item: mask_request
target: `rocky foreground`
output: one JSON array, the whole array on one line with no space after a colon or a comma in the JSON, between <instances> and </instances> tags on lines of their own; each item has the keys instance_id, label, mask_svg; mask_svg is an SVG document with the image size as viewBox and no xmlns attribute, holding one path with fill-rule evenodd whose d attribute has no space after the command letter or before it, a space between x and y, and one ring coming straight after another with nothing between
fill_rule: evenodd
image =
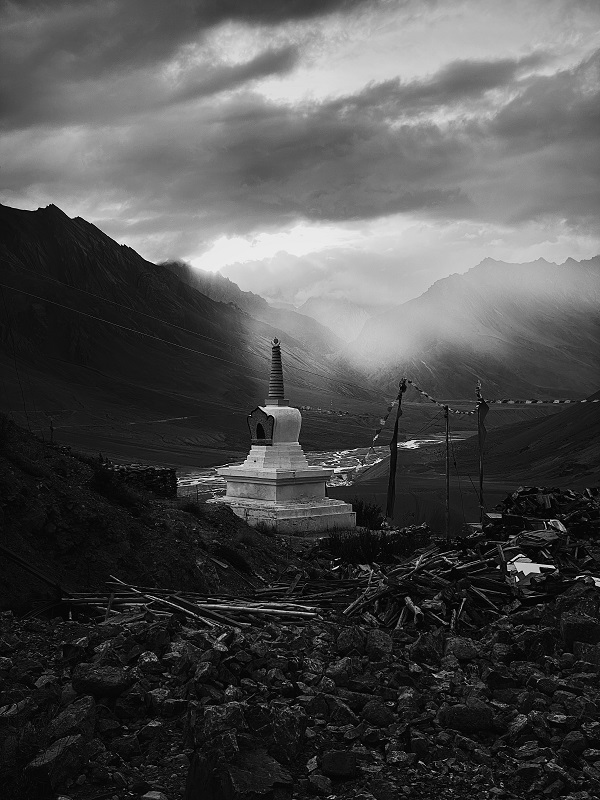
<instances>
[{"instance_id":1,"label":"rocky foreground","mask_svg":"<svg viewBox=\"0 0 600 800\"><path fill-rule=\"evenodd\" d=\"M10 800L284 800L325 797L395 800L399 798L600 798L600 599L599 506L596 492L579 495L534 489L514 494L499 522L450 550L427 545L407 561L375 552L347 562L250 529L227 510L147 498L110 480L99 463L41 441L0 417L0 607L18 609L0 613L0 797ZM510 563L529 559L543 570L526 581L510 572ZM535 516L560 519L564 525L548 529ZM295 616L279 612L295 602ZM302 605L313 607L299 624ZM354 544L373 544L359 535Z\"/></svg>"},{"instance_id":2,"label":"rocky foreground","mask_svg":"<svg viewBox=\"0 0 600 800\"><path fill-rule=\"evenodd\" d=\"M149 612L118 614L104 622L17 620L10 611L0 615L0 774L6 798L22 798L188 800L278 800L314 796L384 800L399 798L476 798L566 797L576 800L600 797L600 590L589 580L576 582L551 603L537 605L497 619L469 638L439 629L420 630L411 625L390 633L367 624L349 625L347 619L332 612L302 626L270 623L244 627L195 627L192 619Z\"/></svg>"}]
</instances>

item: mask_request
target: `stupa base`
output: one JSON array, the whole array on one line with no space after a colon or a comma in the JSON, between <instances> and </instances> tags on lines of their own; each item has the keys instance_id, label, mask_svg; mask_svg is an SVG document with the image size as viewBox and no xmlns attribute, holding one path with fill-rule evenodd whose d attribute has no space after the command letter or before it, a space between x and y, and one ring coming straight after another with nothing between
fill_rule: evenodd
<instances>
[{"instance_id":1,"label":"stupa base","mask_svg":"<svg viewBox=\"0 0 600 800\"><path fill-rule=\"evenodd\" d=\"M356 529L356 516L351 505L342 501L328 498L310 498L288 502L278 502L225 496L208 502L219 502L229 505L235 514L245 520L248 525L283 534L295 534L300 535L352 529Z\"/></svg>"}]
</instances>

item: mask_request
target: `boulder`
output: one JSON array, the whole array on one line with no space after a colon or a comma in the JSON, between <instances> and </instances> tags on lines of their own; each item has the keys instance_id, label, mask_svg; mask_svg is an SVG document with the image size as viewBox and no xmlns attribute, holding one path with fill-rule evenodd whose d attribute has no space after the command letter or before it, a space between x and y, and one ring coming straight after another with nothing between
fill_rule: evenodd
<instances>
[{"instance_id":1,"label":"boulder","mask_svg":"<svg viewBox=\"0 0 600 800\"><path fill-rule=\"evenodd\" d=\"M238 702L230 702L220 705L208 706L205 710L204 716L200 726L199 732L202 738L208 742L216 735L228 730L240 731L247 730L248 726L245 719L243 711L243 706Z\"/></svg>"},{"instance_id":2,"label":"boulder","mask_svg":"<svg viewBox=\"0 0 600 800\"><path fill-rule=\"evenodd\" d=\"M482 702L476 702L469 704L458 704L441 708L438 717L439 725L467 734L490 731L493 726L493 708Z\"/></svg>"},{"instance_id":3,"label":"boulder","mask_svg":"<svg viewBox=\"0 0 600 800\"><path fill-rule=\"evenodd\" d=\"M358 718L356 715L344 701L338 697L328 695L327 700L329 708L329 721L334 724L340 726L348 724L358 724Z\"/></svg>"},{"instance_id":4,"label":"boulder","mask_svg":"<svg viewBox=\"0 0 600 800\"><path fill-rule=\"evenodd\" d=\"M410 655L413 660L418 663L425 663L435 665L439 664L443 654L444 642L444 631L431 631L420 635L418 639L411 645L407 648Z\"/></svg>"},{"instance_id":5,"label":"boulder","mask_svg":"<svg viewBox=\"0 0 600 800\"><path fill-rule=\"evenodd\" d=\"M164 666L157 656L153 651L145 651L140 654L137 664L138 669L144 674L151 675L158 675L165 671L165 667Z\"/></svg>"},{"instance_id":6,"label":"boulder","mask_svg":"<svg viewBox=\"0 0 600 800\"><path fill-rule=\"evenodd\" d=\"M332 680L338 686L347 686L349 678L353 671L351 658L347 656L341 658L329 666L326 670L325 675Z\"/></svg>"},{"instance_id":7,"label":"boulder","mask_svg":"<svg viewBox=\"0 0 600 800\"><path fill-rule=\"evenodd\" d=\"M376 628L368 631L365 648L365 652L371 661L380 661L384 659L392 653L393 643L391 636L381 629Z\"/></svg>"},{"instance_id":8,"label":"boulder","mask_svg":"<svg viewBox=\"0 0 600 800\"><path fill-rule=\"evenodd\" d=\"M276 796L280 800L291 797L292 789L292 777L280 764L263 750L259 749L240 753L233 763L226 763L216 757L211 757L199 752L194 755L188 773L184 800L246 800L263 797L268 798Z\"/></svg>"},{"instance_id":9,"label":"boulder","mask_svg":"<svg viewBox=\"0 0 600 800\"><path fill-rule=\"evenodd\" d=\"M586 738L580 731L574 730L566 734L561 745L561 749L572 756L580 756L586 749L588 745Z\"/></svg>"},{"instance_id":10,"label":"boulder","mask_svg":"<svg viewBox=\"0 0 600 800\"><path fill-rule=\"evenodd\" d=\"M56 741L47 749L30 762L25 769L25 774L28 780L37 787L37 791L41 792L52 790L70 780L74 780L79 774L86 761L86 746L82 734L77 735L64 737Z\"/></svg>"},{"instance_id":11,"label":"boulder","mask_svg":"<svg viewBox=\"0 0 600 800\"><path fill-rule=\"evenodd\" d=\"M293 763L296 759L303 740L306 727L306 716L298 707L292 708L282 703L270 703L269 709L273 734L272 739L273 743L269 748L270 753L279 761L286 763Z\"/></svg>"},{"instance_id":12,"label":"boulder","mask_svg":"<svg viewBox=\"0 0 600 800\"><path fill-rule=\"evenodd\" d=\"M419 711L421 703L421 697L419 692L415 688L407 687L401 690L397 696L397 710L402 718L408 718L417 714Z\"/></svg>"},{"instance_id":13,"label":"boulder","mask_svg":"<svg viewBox=\"0 0 600 800\"><path fill-rule=\"evenodd\" d=\"M96 718L96 711L94 698L88 695L81 698L71 704L56 717L51 721L47 732L51 741L65 737L71 734L81 734L85 740L90 740L93 738Z\"/></svg>"},{"instance_id":14,"label":"boulder","mask_svg":"<svg viewBox=\"0 0 600 800\"><path fill-rule=\"evenodd\" d=\"M321 796L329 796L332 792L332 783L331 779L320 773L313 773L308 778L308 784L311 791L315 794Z\"/></svg>"},{"instance_id":15,"label":"boulder","mask_svg":"<svg viewBox=\"0 0 600 800\"><path fill-rule=\"evenodd\" d=\"M339 655L344 656L350 654L357 654L362 655L365 651L365 633L358 627L354 626L345 628L340 632L336 642L336 648Z\"/></svg>"},{"instance_id":16,"label":"boulder","mask_svg":"<svg viewBox=\"0 0 600 800\"><path fill-rule=\"evenodd\" d=\"M110 749L126 761L127 761L141 753L138 737L134 734L119 737L113 740L110 744Z\"/></svg>"},{"instance_id":17,"label":"boulder","mask_svg":"<svg viewBox=\"0 0 600 800\"><path fill-rule=\"evenodd\" d=\"M321 760L321 770L324 775L335 780L346 780L355 777L358 773L358 768L356 754L350 751L331 750L324 753Z\"/></svg>"},{"instance_id":18,"label":"boulder","mask_svg":"<svg viewBox=\"0 0 600 800\"><path fill-rule=\"evenodd\" d=\"M72 679L73 688L80 694L87 694L97 698L105 697L110 698L117 697L129 688L133 682L133 678L127 671L120 667L108 666L101 666L90 663L80 663L73 672Z\"/></svg>"},{"instance_id":19,"label":"boulder","mask_svg":"<svg viewBox=\"0 0 600 800\"><path fill-rule=\"evenodd\" d=\"M366 722L376 727L387 727L396 721L396 716L390 708L378 699L373 699L365 705L361 713L362 719Z\"/></svg>"},{"instance_id":20,"label":"boulder","mask_svg":"<svg viewBox=\"0 0 600 800\"><path fill-rule=\"evenodd\" d=\"M572 649L574 642L581 642L594 645L600 643L600 621L584 614L566 613L562 615L560 623L560 631L565 647Z\"/></svg>"},{"instance_id":21,"label":"boulder","mask_svg":"<svg viewBox=\"0 0 600 800\"><path fill-rule=\"evenodd\" d=\"M470 638L456 636L447 640L445 648L445 656L452 655L460 661L469 661L479 657L479 646Z\"/></svg>"}]
</instances>

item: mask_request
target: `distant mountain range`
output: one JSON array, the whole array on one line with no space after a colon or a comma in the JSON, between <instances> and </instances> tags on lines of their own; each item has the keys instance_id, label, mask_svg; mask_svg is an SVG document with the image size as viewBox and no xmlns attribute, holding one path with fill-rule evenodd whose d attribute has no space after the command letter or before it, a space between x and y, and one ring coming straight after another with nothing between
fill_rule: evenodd
<instances>
[{"instance_id":1,"label":"distant mountain range","mask_svg":"<svg viewBox=\"0 0 600 800\"><path fill-rule=\"evenodd\" d=\"M371 310L345 299L330 297L311 297L297 310L301 313L310 316L335 332L339 338L345 342L349 342L355 339L357 334L362 328L371 315Z\"/></svg>"},{"instance_id":2,"label":"distant mountain range","mask_svg":"<svg viewBox=\"0 0 600 800\"><path fill-rule=\"evenodd\" d=\"M234 282L217 272L209 272L193 268L184 262L174 261L161 263L183 281L215 301L232 305L280 331L288 334L310 351L318 351L325 354L330 354L340 351L344 342L334 334L332 327L320 324L312 314L299 313L292 307L282 309L272 306L262 296L240 289Z\"/></svg>"},{"instance_id":3,"label":"distant mountain range","mask_svg":"<svg viewBox=\"0 0 600 800\"><path fill-rule=\"evenodd\" d=\"M150 449L178 437L184 447L244 448L247 444L246 413L267 394L271 338L282 338L287 393L294 404L380 415L385 399L396 393L398 381L404 374L439 399L472 399L479 378L486 397L549 398L585 397L600 387L600 256L580 263L571 259L559 266L541 260L525 265L508 264L488 259L466 273L439 280L421 296L377 316L344 301L312 298L301 309L277 308L220 275L196 271L178 261L154 265L81 218L71 219L55 206L28 212L0 205L0 410L23 408L38 421L51 414L61 430L113 426L105 439L113 444L116 434L129 441L149 422L166 422L164 427L147 429L146 443ZM348 447L369 444L371 421L362 420L357 429L344 429ZM334 417L313 421L313 446L319 446L337 424ZM360 335L349 345L327 327L329 323L347 338L351 329ZM412 389L406 400L419 399Z\"/></svg>"},{"instance_id":4,"label":"distant mountain range","mask_svg":"<svg viewBox=\"0 0 600 800\"><path fill-rule=\"evenodd\" d=\"M375 398L377 394L361 387L362 378L330 356L340 344L332 333L308 317L269 308L262 298L242 292L233 284L224 286L219 302L193 286L195 282L181 267L151 264L129 247L118 244L92 224L80 218L72 219L52 205L34 212L0 206L0 372L2 376L1 410L25 407L30 416L54 415L65 430L72 425L104 425L111 420L121 425L138 425L146 419L193 417L194 442L211 446L245 447L248 436L244 417L267 393L272 337L282 339L286 391L295 404L338 406L339 398Z\"/></svg>"},{"instance_id":5,"label":"distant mountain range","mask_svg":"<svg viewBox=\"0 0 600 800\"><path fill-rule=\"evenodd\" d=\"M463 275L454 274L433 284L424 294L385 313L367 320L358 338L345 351L358 367L376 381L394 385L405 374L432 394L448 399L472 397L477 379L482 380L484 394L491 398L514 397L564 398L586 396L600 386L600 260L598 256L586 261L567 260L562 266L540 259L528 264L510 264L487 259Z\"/></svg>"}]
</instances>

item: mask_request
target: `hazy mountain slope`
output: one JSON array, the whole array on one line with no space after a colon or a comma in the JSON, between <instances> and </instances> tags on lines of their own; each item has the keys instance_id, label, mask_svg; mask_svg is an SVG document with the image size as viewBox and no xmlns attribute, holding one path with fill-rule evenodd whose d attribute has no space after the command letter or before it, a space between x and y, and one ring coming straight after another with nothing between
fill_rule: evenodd
<instances>
[{"instance_id":1,"label":"hazy mountain slope","mask_svg":"<svg viewBox=\"0 0 600 800\"><path fill-rule=\"evenodd\" d=\"M356 338L357 332L359 332L370 315L365 308L345 299L329 297L311 297L298 309L301 314L308 315L335 332L338 337L346 343Z\"/></svg>"},{"instance_id":2,"label":"hazy mountain slope","mask_svg":"<svg viewBox=\"0 0 600 800\"><path fill-rule=\"evenodd\" d=\"M505 426L500 430L488 430L485 447L485 471L491 475L510 477L534 475L538 481L544 478L559 478L585 476L589 477L589 485L597 485L600 480L600 403L570 405L552 416L542 419L530 420ZM476 474L478 467L478 440L476 436L454 446L456 458L462 469ZM600 399L600 392L596 392L589 399ZM488 418L493 417L495 408L491 406Z\"/></svg>"},{"instance_id":3,"label":"hazy mountain slope","mask_svg":"<svg viewBox=\"0 0 600 800\"><path fill-rule=\"evenodd\" d=\"M235 283L219 273L212 273L192 268L183 262L171 261L162 264L182 280L212 299L219 302L233 304L253 317L278 329L282 335L288 334L307 348L327 354L334 353L342 349L344 343L329 329L311 317L290 309L280 309L272 306L259 295L241 290Z\"/></svg>"},{"instance_id":4,"label":"hazy mountain slope","mask_svg":"<svg viewBox=\"0 0 600 800\"><path fill-rule=\"evenodd\" d=\"M0 283L4 284L0 299L0 370L3 379L0 405L5 409L20 408L23 400L34 417L48 411L66 425L104 425L108 419L121 427L161 418L195 417L182 436L193 444L212 446L246 446L245 413L267 393L271 339L282 332L228 304L215 302L188 285L164 267L147 262L132 249L118 244L84 219L71 219L54 206L32 212L0 207ZM310 349L288 336L282 336L287 391L294 402L318 405L324 399L359 396L362 390L348 384L352 377L326 359L318 348ZM157 442L163 434L149 428L148 439Z\"/></svg>"},{"instance_id":5,"label":"hazy mountain slope","mask_svg":"<svg viewBox=\"0 0 600 800\"><path fill-rule=\"evenodd\" d=\"M347 348L359 364L375 378L392 382L403 374L421 384L425 390L450 398L471 397L478 377L482 380L486 394L493 397L573 397L585 395L597 388L600 377L600 256L579 263L571 259L559 266L541 260L528 264L518 265L486 260L463 275L453 275L437 282L421 296L367 321L359 338Z\"/></svg>"}]
</instances>

